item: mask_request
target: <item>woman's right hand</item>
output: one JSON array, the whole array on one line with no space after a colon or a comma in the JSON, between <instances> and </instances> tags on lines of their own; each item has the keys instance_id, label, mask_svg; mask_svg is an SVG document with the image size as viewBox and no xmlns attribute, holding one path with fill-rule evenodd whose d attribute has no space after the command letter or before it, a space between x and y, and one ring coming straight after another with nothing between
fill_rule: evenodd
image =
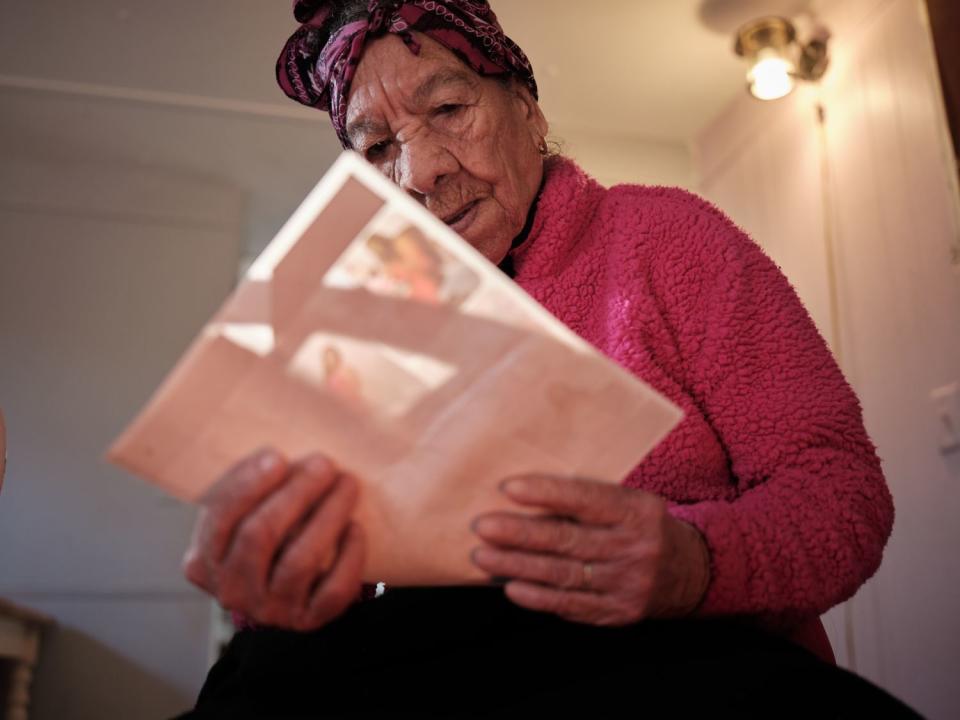
<instances>
[{"instance_id":1,"label":"woman's right hand","mask_svg":"<svg viewBox=\"0 0 960 720\"><path fill-rule=\"evenodd\" d=\"M238 612L255 623L303 631L319 628L342 613L360 595L365 543L361 527L350 520L359 493L356 479L339 472L325 456L313 455L291 464L273 450L264 450L243 460L226 473L203 498L191 543L182 561L186 578L215 597L224 608Z\"/></svg>"}]
</instances>

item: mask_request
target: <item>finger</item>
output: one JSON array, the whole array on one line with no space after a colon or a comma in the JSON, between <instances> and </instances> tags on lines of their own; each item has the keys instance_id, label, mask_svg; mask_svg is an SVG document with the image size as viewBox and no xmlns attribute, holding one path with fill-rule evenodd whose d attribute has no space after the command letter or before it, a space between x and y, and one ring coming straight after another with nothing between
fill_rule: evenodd
<instances>
[{"instance_id":1,"label":"finger","mask_svg":"<svg viewBox=\"0 0 960 720\"><path fill-rule=\"evenodd\" d=\"M266 596L271 567L291 535L333 488L337 480L336 470L326 458L315 454L296 465L287 482L275 491L256 509L239 523L219 573L220 594L229 601L235 593L242 593L247 602Z\"/></svg>"},{"instance_id":2,"label":"finger","mask_svg":"<svg viewBox=\"0 0 960 720\"><path fill-rule=\"evenodd\" d=\"M587 574L584 562L551 555L521 552L490 547L477 547L471 554L471 558L475 565L493 577L509 578L528 581L565 589L577 589L589 592L594 592L607 587L605 565L591 563L591 572Z\"/></svg>"},{"instance_id":3,"label":"finger","mask_svg":"<svg viewBox=\"0 0 960 720\"><path fill-rule=\"evenodd\" d=\"M361 526L356 523L350 523L344 532L339 544L337 557L331 570L317 585L312 594L305 614L299 619L298 630L312 630L322 626L339 615L360 596L362 585L361 579L366 555L366 538Z\"/></svg>"},{"instance_id":4,"label":"finger","mask_svg":"<svg viewBox=\"0 0 960 720\"><path fill-rule=\"evenodd\" d=\"M238 524L254 510L267 497L286 480L288 468L285 459L274 450L264 449L240 462L225 474L207 494L203 500L197 538L197 547L210 572L222 562L229 548Z\"/></svg>"},{"instance_id":5,"label":"finger","mask_svg":"<svg viewBox=\"0 0 960 720\"><path fill-rule=\"evenodd\" d=\"M484 541L502 548L512 548L570 557L581 560L605 560L616 554L620 546L616 535L608 529L582 525L568 520L546 517L533 517L504 512L497 512L478 517L472 524L472 529Z\"/></svg>"},{"instance_id":6,"label":"finger","mask_svg":"<svg viewBox=\"0 0 960 720\"><path fill-rule=\"evenodd\" d=\"M351 476L340 475L329 492L296 536L290 540L277 557L269 581L270 593L284 599L297 606L306 605L310 591L317 577L327 573L335 563L338 542L351 520L351 516L359 495L358 484Z\"/></svg>"},{"instance_id":7,"label":"finger","mask_svg":"<svg viewBox=\"0 0 960 720\"><path fill-rule=\"evenodd\" d=\"M182 561L182 569L188 580L208 592L216 594L215 566L223 559L237 523L241 520L250 505L254 505L284 479L286 469L284 460L274 451L264 449L247 457L227 471L202 500L190 542Z\"/></svg>"},{"instance_id":8,"label":"finger","mask_svg":"<svg viewBox=\"0 0 960 720\"><path fill-rule=\"evenodd\" d=\"M556 515L573 517L585 523L610 526L643 521L649 505L654 504L659 508L663 501L658 497L642 491L597 481L531 474L510 478L501 484L502 491L514 501L523 505L544 508Z\"/></svg>"},{"instance_id":9,"label":"finger","mask_svg":"<svg viewBox=\"0 0 960 720\"><path fill-rule=\"evenodd\" d=\"M512 581L505 586L505 593L512 602L530 610L554 614L570 621L597 625L612 626L629 624L639 619L621 607L609 596L592 593L556 589L522 581Z\"/></svg>"}]
</instances>

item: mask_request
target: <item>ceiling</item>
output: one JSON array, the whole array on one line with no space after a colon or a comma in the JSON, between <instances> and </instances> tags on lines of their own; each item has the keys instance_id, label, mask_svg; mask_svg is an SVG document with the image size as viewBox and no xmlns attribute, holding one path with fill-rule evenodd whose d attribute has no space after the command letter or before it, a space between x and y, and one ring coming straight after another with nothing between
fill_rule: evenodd
<instances>
[{"instance_id":1,"label":"ceiling","mask_svg":"<svg viewBox=\"0 0 960 720\"><path fill-rule=\"evenodd\" d=\"M699 0L548 0L493 0L492 4L506 30L531 57L540 84L542 104L549 120L562 126L652 139L687 142L744 87L744 69L732 51L733 37L710 31L698 18Z\"/></svg>"},{"instance_id":2,"label":"ceiling","mask_svg":"<svg viewBox=\"0 0 960 720\"><path fill-rule=\"evenodd\" d=\"M0 156L52 163L149 166L151 170L203 178L238 189L247 199L246 243L251 253L263 246L340 150L324 114L297 106L282 95L274 81L274 59L294 26L289 0L86 0L0 1ZM731 51L731 34L710 31L699 18L699 0L492 0L507 32L527 51L536 68L545 113L560 131L669 143L680 150L743 88L743 69ZM778 0L704 0L709 3L774 3Z\"/></svg>"},{"instance_id":3,"label":"ceiling","mask_svg":"<svg viewBox=\"0 0 960 720\"><path fill-rule=\"evenodd\" d=\"M731 51L732 37L709 31L698 17L699 0L540 0L492 0L506 31L525 49L536 67L544 106L550 118L562 126L639 137L683 142L689 140L742 86L742 69ZM295 25L286 2L255 0L166 0L162 3L143 0L46 0L42 2L7 2L0 5L0 75L176 93L191 96L270 104L282 112L291 110L273 82L273 64L280 45Z\"/></svg>"}]
</instances>

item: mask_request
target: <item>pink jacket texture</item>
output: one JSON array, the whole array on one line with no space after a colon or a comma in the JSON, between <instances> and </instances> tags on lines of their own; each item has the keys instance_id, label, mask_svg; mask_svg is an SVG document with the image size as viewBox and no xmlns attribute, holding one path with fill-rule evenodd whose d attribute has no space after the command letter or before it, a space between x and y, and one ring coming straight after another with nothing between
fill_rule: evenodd
<instances>
[{"instance_id":1,"label":"pink jacket texture","mask_svg":"<svg viewBox=\"0 0 960 720\"><path fill-rule=\"evenodd\" d=\"M624 482L668 499L673 515L696 526L705 537L712 557L712 579L700 612L705 615L736 614L759 616L811 646L809 629L818 615L852 595L877 569L893 522L893 506L874 449L864 429L859 403L789 282L753 242L715 207L680 189L626 185L605 189L566 158L550 159L531 233L512 253L517 283L587 341L678 404L687 415L682 423Z\"/></svg>"}]
</instances>

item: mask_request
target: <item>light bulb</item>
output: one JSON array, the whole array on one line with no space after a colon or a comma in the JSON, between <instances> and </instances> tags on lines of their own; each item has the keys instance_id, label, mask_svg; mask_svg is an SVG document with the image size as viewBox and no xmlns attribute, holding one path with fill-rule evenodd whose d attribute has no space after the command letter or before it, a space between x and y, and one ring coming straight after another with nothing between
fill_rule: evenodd
<instances>
[{"instance_id":1,"label":"light bulb","mask_svg":"<svg viewBox=\"0 0 960 720\"><path fill-rule=\"evenodd\" d=\"M795 69L792 63L780 56L760 57L747 74L747 78L751 94L761 100L773 100L781 98L789 94L793 90Z\"/></svg>"}]
</instances>

